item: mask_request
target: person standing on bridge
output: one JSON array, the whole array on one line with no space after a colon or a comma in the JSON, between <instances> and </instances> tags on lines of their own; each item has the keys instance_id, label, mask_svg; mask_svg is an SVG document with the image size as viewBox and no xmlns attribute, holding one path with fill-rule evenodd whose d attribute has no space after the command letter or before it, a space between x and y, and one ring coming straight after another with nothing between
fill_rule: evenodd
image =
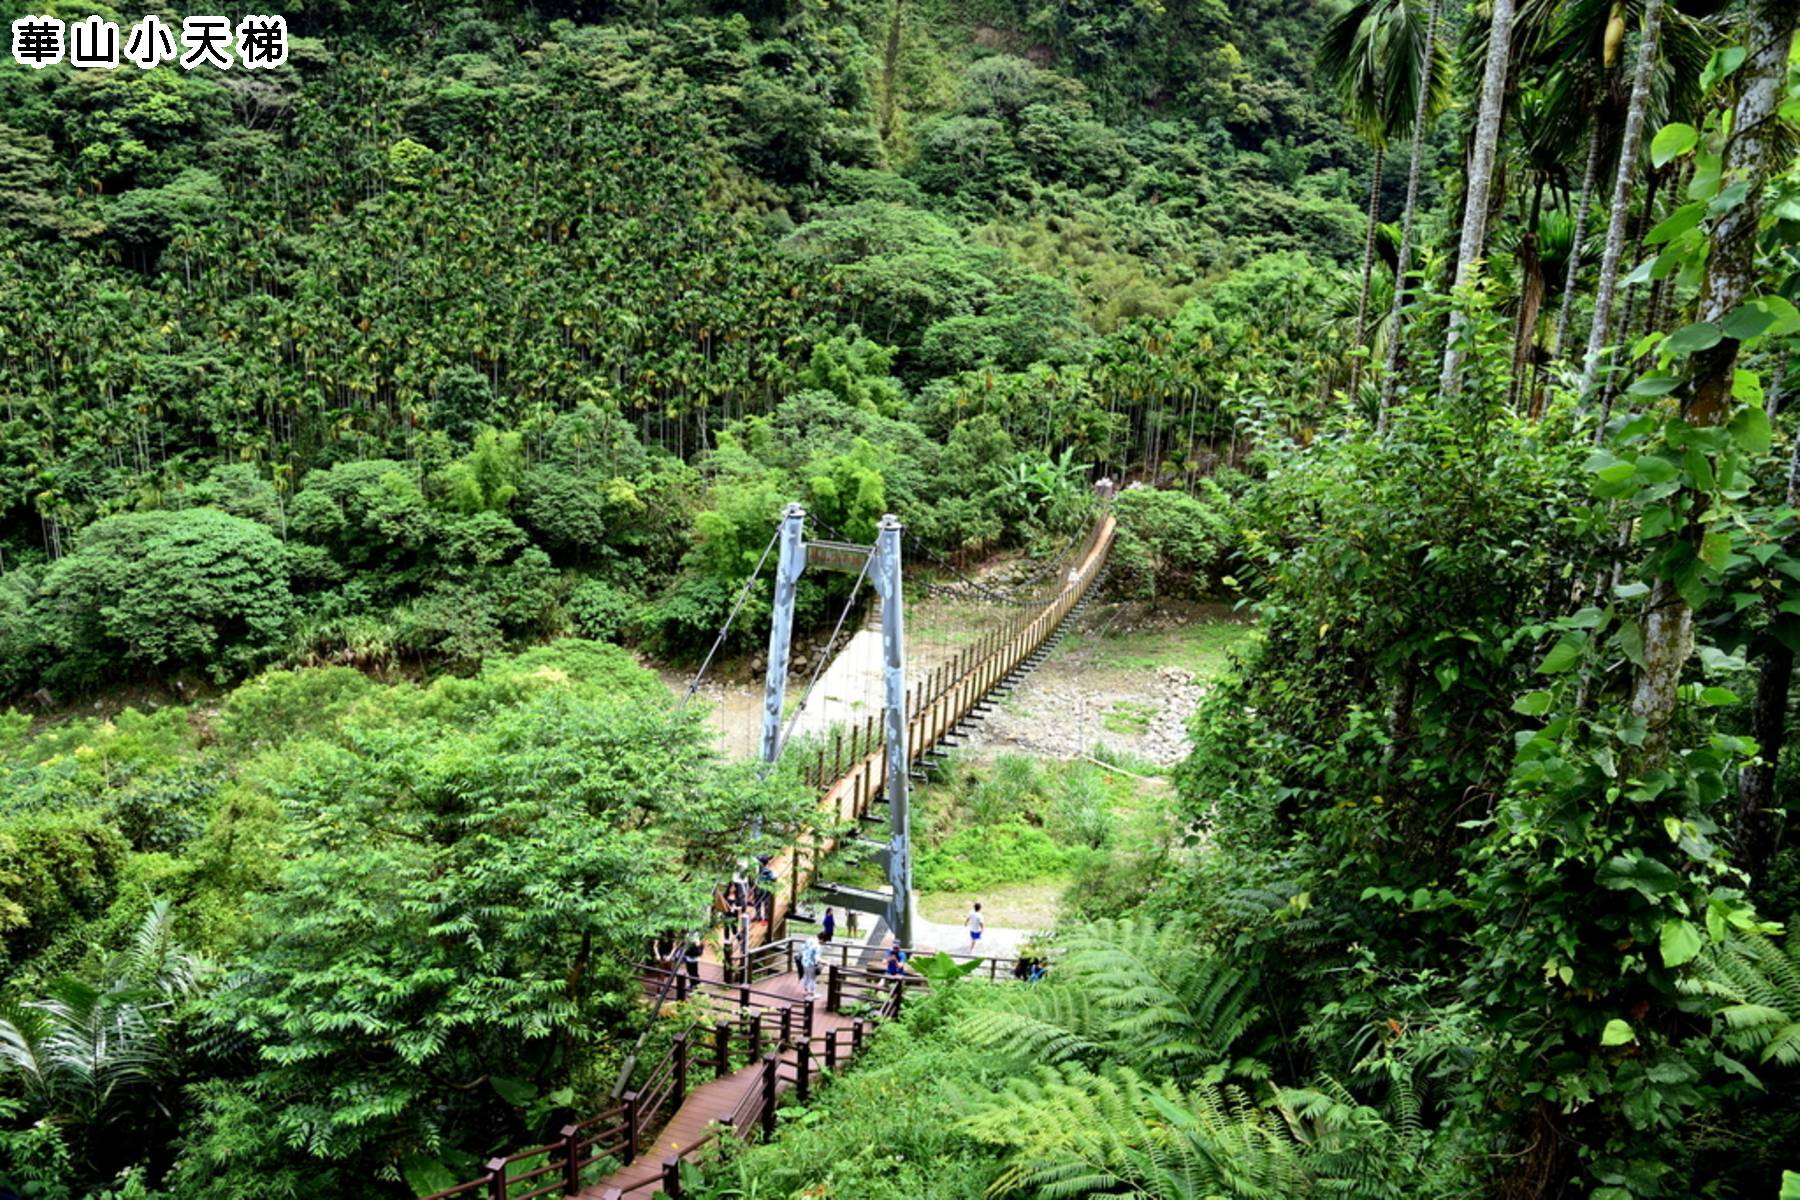
<instances>
[{"instance_id":1,"label":"person standing on bridge","mask_svg":"<svg viewBox=\"0 0 1800 1200\"><path fill-rule=\"evenodd\" d=\"M811 937L803 943L798 955L798 963L801 975L804 999L813 1000L816 996L817 975L820 962L820 941L815 937Z\"/></svg>"},{"instance_id":2,"label":"person standing on bridge","mask_svg":"<svg viewBox=\"0 0 1800 1200\"><path fill-rule=\"evenodd\" d=\"M703 949L699 936L695 934L690 934L682 951L681 956L690 979L697 983L701 980L700 966L703 956Z\"/></svg>"},{"instance_id":3,"label":"person standing on bridge","mask_svg":"<svg viewBox=\"0 0 1800 1200\"><path fill-rule=\"evenodd\" d=\"M827 907L823 915L819 940L823 944L829 944L832 940L835 933L836 919L834 909Z\"/></svg>"},{"instance_id":4,"label":"person standing on bridge","mask_svg":"<svg viewBox=\"0 0 1800 1200\"><path fill-rule=\"evenodd\" d=\"M970 941L968 953L974 953L982 936L984 928L984 919L982 915L980 902L975 902L965 920L965 924L970 934Z\"/></svg>"}]
</instances>

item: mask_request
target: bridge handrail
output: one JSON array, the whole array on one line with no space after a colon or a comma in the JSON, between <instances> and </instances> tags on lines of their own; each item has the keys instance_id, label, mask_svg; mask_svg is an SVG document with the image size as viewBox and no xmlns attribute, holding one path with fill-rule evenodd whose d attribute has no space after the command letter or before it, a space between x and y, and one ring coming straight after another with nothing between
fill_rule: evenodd
<instances>
[{"instance_id":1,"label":"bridge handrail","mask_svg":"<svg viewBox=\"0 0 1800 1200\"><path fill-rule=\"evenodd\" d=\"M429 1195L421 1200L452 1200L484 1193L488 1200L529 1200L561 1189L574 1196L582 1169L619 1151L628 1163L635 1159L650 1122L676 1090L677 1054L687 1055L687 1038L682 1034L649 1071L641 1088L627 1093L626 1103L564 1127L558 1141L488 1161L481 1177ZM1089 534L1068 584L1034 614L1022 612L1004 629L988 635L921 679L909 697L908 758L919 759L928 747L925 731L935 740L1048 638L1095 580L1116 528L1112 517L1104 514ZM763 1017L801 1010L805 1003L755 986L757 974L773 958L786 962L800 939L786 937L749 950L750 985L701 979L695 987L683 986L681 972L649 963L637 968L640 982L659 985L654 1003L659 1010L670 990L705 999L710 1011L723 1001L744 1018L741 1035L734 1026L725 1035L727 1059L731 1043L741 1038L748 1053L759 1048ZM886 739L852 737L852 769L839 773L839 755L833 755L834 779L823 779L823 752L818 761L822 799L833 797L839 823L846 796L859 816L885 780ZM929 983L913 973L896 977L849 962L859 945L846 941L828 945L838 951L836 969L847 975L860 996L881 996L874 1016L881 1021L899 1016L907 988ZM778 1055L770 1053L734 1111L719 1122L739 1133L752 1120L765 1119L765 1088L778 1084ZM769 928L775 927L801 886L796 850L783 852L792 873L790 897L772 896ZM668 1183L680 1160L666 1159L654 1173L605 1193L610 1200L659 1180ZM510 1185L544 1177L555 1171L562 1178L513 1197ZM954 959L982 958L989 962L988 979L998 980L999 963L1018 960L945 951ZM545 1162L514 1177L511 1165L542 1155ZM717 1128L683 1150L683 1159L718 1136ZM809 1045L819 1038L794 1037L790 1015L790 1040ZM881 949L860 945L862 957L879 956Z\"/></svg>"}]
</instances>

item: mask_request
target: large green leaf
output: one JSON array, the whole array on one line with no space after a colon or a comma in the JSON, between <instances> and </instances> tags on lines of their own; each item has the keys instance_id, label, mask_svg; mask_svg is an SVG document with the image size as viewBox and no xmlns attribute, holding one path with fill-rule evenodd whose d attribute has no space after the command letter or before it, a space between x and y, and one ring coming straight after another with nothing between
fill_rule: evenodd
<instances>
[{"instance_id":1,"label":"large green leaf","mask_svg":"<svg viewBox=\"0 0 1800 1200\"><path fill-rule=\"evenodd\" d=\"M1692 126L1678 121L1664 126L1655 136L1652 142L1651 155L1653 165L1659 168L1690 150L1699 141L1699 132Z\"/></svg>"},{"instance_id":2,"label":"large green leaf","mask_svg":"<svg viewBox=\"0 0 1800 1200\"><path fill-rule=\"evenodd\" d=\"M1678 329L1664 343L1665 348L1676 354L1689 354L1705 350L1717 345L1724 338L1720 328L1711 322L1695 322Z\"/></svg>"},{"instance_id":3,"label":"large green leaf","mask_svg":"<svg viewBox=\"0 0 1800 1200\"><path fill-rule=\"evenodd\" d=\"M1551 649L1537 669L1540 673L1549 674L1563 673L1574 667L1580 660L1587 644L1587 638L1583 635L1567 632Z\"/></svg>"},{"instance_id":4,"label":"large green leaf","mask_svg":"<svg viewBox=\"0 0 1800 1200\"><path fill-rule=\"evenodd\" d=\"M453 1187L460 1182L456 1175L442 1162L435 1158L421 1154L408 1155L401 1161L400 1171L408 1187L418 1196L427 1196Z\"/></svg>"},{"instance_id":5,"label":"large green leaf","mask_svg":"<svg viewBox=\"0 0 1800 1200\"><path fill-rule=\"evenodd\" d=\"M1692 961L1698 954L1702 944L1700 931L1690 922L1683 919L1664 921L1660 933L1660 949L1664 966L1677 967Z\"/></svg>"},{"instance_id":6,"label":"large green leaf","mask_svg":"<svg viewBox=\"0 0 1800 1200\"><path fill-rule=\"evenodd\" d=\"M1679 875L1665 864L1638 851L1632 850L1623 855L1612 856L1600 869L1596 878L1602 886L1612 890L1635 890L1648 899L1655 900L1679 887L1681 880Z\"/></svg>"}]
</instances>

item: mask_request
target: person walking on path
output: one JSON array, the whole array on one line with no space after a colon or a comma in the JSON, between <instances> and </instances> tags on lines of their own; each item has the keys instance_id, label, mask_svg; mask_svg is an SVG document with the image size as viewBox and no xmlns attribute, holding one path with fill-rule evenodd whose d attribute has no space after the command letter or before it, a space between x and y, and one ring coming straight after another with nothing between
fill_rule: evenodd
<instances>
[{"instance_id":1,"label":"person walking on path","mask_svg":"<svg viewBox=\"0 0 1800 1200\"><path fill-rule=\"evenodd\" d=\"M700 967L703 956L703 950L699 937L690 935L682 952L682 956L687 973L692 981L697 983L701 980Z\"/></svg>"},{"instance_id":2,"label":"person walking on path","mask_svg":"<svg viewBox=\"0 0 1800 1200\"><path fill-rule=\"evenodd\" d=\"M819 941L824 944L829 944L832 940L835 932L836 922L835 911L828 907L824 913L819 937Z\"/></svg>"},{"instance_id":3,"label":"person walking on path","mask_svg":"<svg viewBox=\"0 0 1800 1200\"><path fill-rule=\"evenodd\" d=\"M817 976L820 960L820 943L816 937L807 939L800 949L798 959L802 982L804 997L808 1000L814 999L816 995Z\"/></svg>"},{"instance_id":4,"label":"person walking on path","mask_svg":"<svg viewBox=\"0 0 1800 1200\"><path fill-rule=\"evenodd\" d=\"M984 929L984 919L982 915L980 902L975 902L965 920L965 924L969 932L970 940L968 953L973 954L977 948Z\"/></svg>"}]
</instances>

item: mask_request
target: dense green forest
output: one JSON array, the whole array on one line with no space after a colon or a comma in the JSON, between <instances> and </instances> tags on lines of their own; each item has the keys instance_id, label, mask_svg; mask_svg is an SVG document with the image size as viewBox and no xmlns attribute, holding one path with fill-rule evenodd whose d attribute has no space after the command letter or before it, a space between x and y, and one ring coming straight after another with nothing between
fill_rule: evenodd
<instances>
[{"instance_id":1,"label":"dense green forest","mask_svg":"<svg viewBox=\"0 0 1800 1200\"><path fill-rule=\"evenodd\" d=\"M701 659L791 500L852 541L900 513L911 553L947 569L1055 555L1095 519L1099 477L1121 481L1108 602L1224 601L1253 623L1194 715L1182 764L974 762L931 827L921 886L994 884L1025 859L1068 880L1041 983L936 985L766 1146L721 1148L691 1191L709 1197L1768 1197L1800 1195L1800 852L1788 834L1800 784L1792 683L1800 639L1800 441L1786 373L1800 326L1800 62L1791 0L779 0L490 5L306 2L289 9L290 58L279 71L0 69L0 1196L131 1200L423 1196L603 1105L638 1038L667 1038L630 975L650 938L704 921L714 883L807 827L816 798L791 762L768 774L727 758L654 670ZM807 575L797 605L804 630L829 629L851 581ZM770 611L765 581L733 624L727 666L750 662ZM0 3L0 15L136 20L138 10Z\"/></svg>"}]
</instances>

